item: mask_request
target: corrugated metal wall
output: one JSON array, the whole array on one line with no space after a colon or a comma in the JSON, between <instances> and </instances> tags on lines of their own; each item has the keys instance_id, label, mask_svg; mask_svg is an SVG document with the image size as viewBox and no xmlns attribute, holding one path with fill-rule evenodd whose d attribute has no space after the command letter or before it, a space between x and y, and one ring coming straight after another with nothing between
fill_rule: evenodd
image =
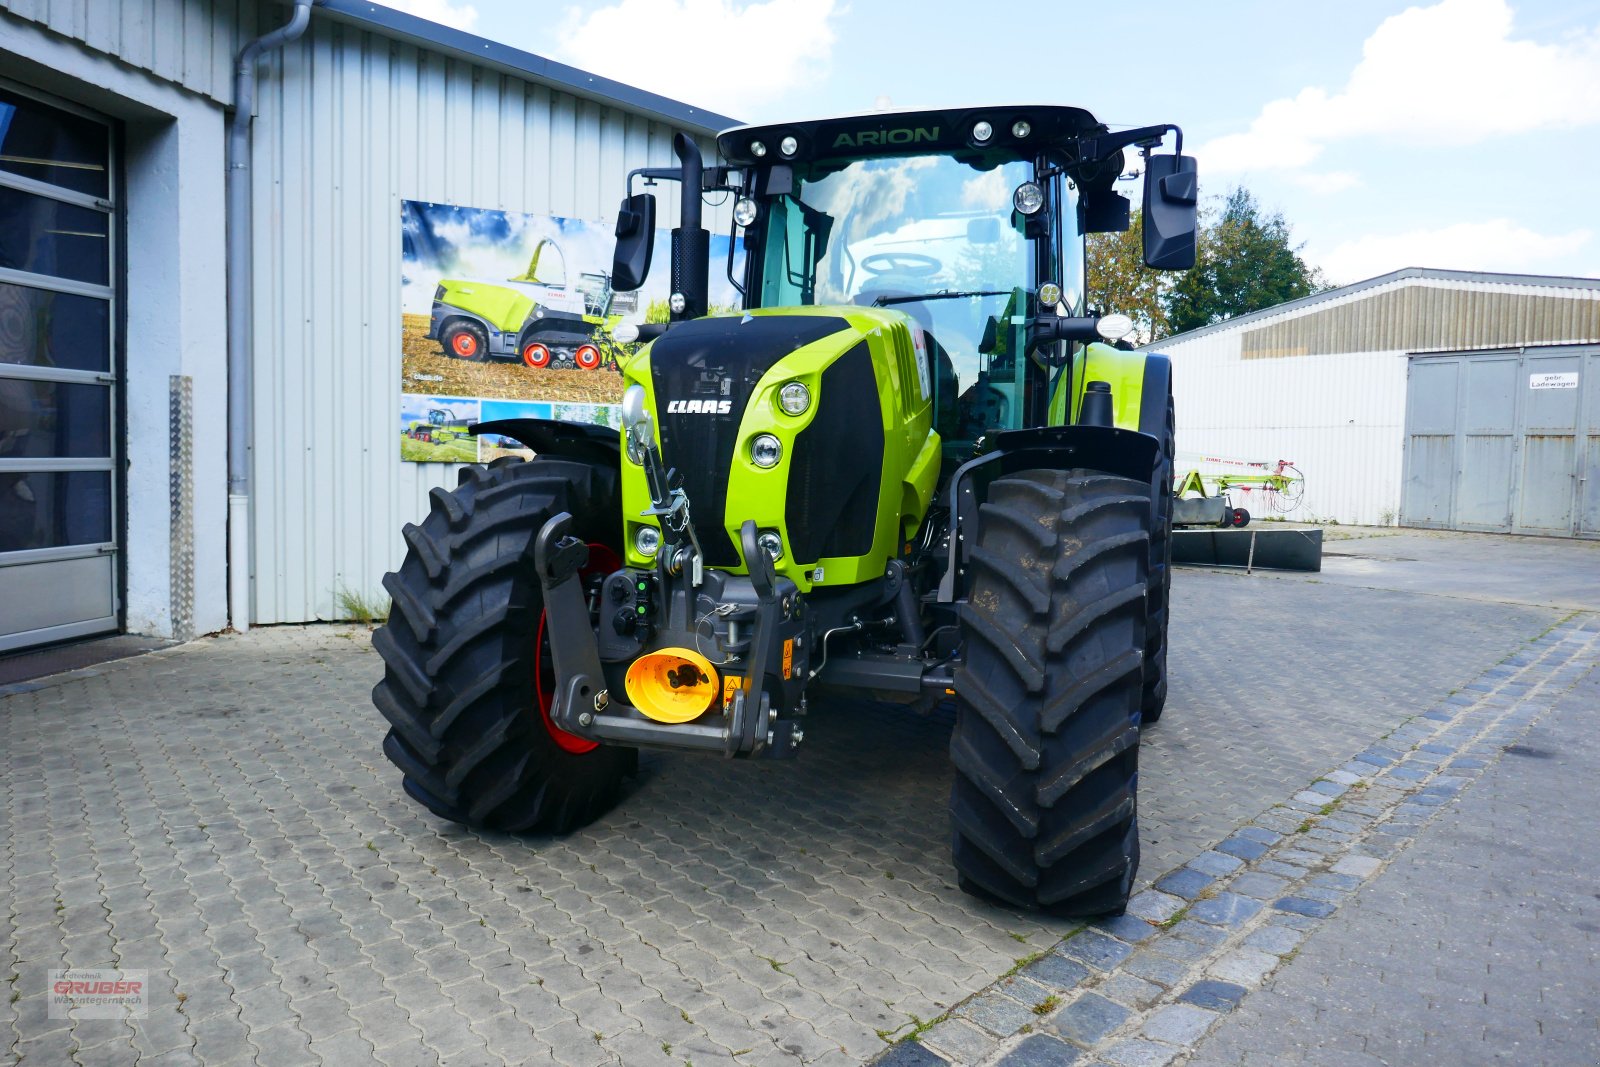
<instances>
[{"instance_id":1,"label":"corrugated metal wall","mask_svg":"<svg viewBox=\"0 0 1600 1067\"><path fill-rule=\"evenodd\" d=\"M146 71L225 104L231 102L232 61L242 43L254 37L259 26L285 22L289 9L284 3L261 4L258 0L0 0L0 8Z\"/></svg>"},{"instance_id":2,"label":"corrugated metal wall","mask_svg":"<svg viewBox=\"0 0 1600 1067\"><path fill-rule=\"evenodd\" d=\"M1221 331L1182 344L1153 346L1172 355L1179 452L1270 462L1285 458L1306 475L1305 495L1299 508L1287 514L1290 519L1336 519L1342 523L1375 524L1393 520L1400 490L1407 357L1403 351L1313 356L1271 361L1242 361L1240 352L1241 332ZM1234 502L1259 518L1271 513L1259 491L1234 493ZM1180 456L1179 472L1191 469Z\"/></svg>"},{"instance_id":3,"label":"corrugated metal wall","mask_svg":"<svg viewBox=\"0 0 1600 1067\"><path fill-rule=\"evenodd\" d=\"M380 595L379 580L403 555L400 526L425 514L429 487L455 483L454 466L400 462L395 431L400 389L400 200L411 199L610 221L631 167L672 165L671 127L427 52L315 16L310 33L264 75L255 129L256 371L254 386L254 622L269 623L332 617L339 587ZM677 209L669 186L661 186L660 218L670 221ZM726 217L708 212L708 226Z\"/></svg>"},{"instance_id":4,"label":"corrugated metal wall","mask_svg":"<svg viewBox=\"0 0 1600 1067\"><path fill-rule=\"evenodd\" d=\"M1395 523L1401 495L1408 352L1443 344L1450 349L1528 343L1538 339L1589 340L1593 337L1546 337L1572 328L1581 333L1600 330L1600 291L1554 286L1405 278L1229 328L1224 326L1151 346L1173 357L1179 452L1258 461L1291 460L1307 477L1304 501L1288 518L1362 524ZM1258 515L1269 513L1259 492L1235 493L1235 501Z\"/></svg>"},{"instance_id":5,"label":"corrugated metal wall","mask_svg":"<svg viewBox=\"0 0 1600 1067\"><path fill-rule=\"evenodd\" d=\"M1414 283L1372 290L1361 299L1282 318L1258 327L1243 329L1242 359L1269 359L1321 354L1396 350L1415 351L1600 341L1600 294L1593 290L1469 287Z\"/></svg>"}]
</instances>

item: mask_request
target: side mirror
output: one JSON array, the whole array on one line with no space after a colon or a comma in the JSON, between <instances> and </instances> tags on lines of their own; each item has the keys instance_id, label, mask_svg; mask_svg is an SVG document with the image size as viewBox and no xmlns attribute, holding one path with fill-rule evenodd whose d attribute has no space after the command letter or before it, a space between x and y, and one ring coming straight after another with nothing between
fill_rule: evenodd
<instances>
[{"instance_id":1,"label":"side mirror","mask_svg":"<svg viewBox=\"0 0 1600 1067\"><path fill-rule=\"evenodd\" d=\"M1146 162L1143 205L1143 256L1145 264L1153 269L1184 270L1192 267L1196 259L1196 239L1198 224L1198 185L1195 157L1176 155L1150 155Z\"/></svg>"},{"instance_id":2,"label":"side mirror","mask_svg":"<svg viewBox=\"0 0 1600 1067\"><path fill-rule=\"evenodd\" d=\"M655 233L655 196L649 193L640 193L624 199L619 209L615 231L616 243L612 268L612 286L617 291L635 291L644 284L650 269Z\"/></svg>"}]
</instances>

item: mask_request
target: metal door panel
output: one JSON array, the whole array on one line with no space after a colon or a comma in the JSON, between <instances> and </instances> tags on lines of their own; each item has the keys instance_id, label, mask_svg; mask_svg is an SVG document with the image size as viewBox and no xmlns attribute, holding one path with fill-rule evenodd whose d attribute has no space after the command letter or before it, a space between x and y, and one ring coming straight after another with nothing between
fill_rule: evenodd
<instances>
[{"instance_id":1,"label":"metal door panel","mask_svg":"<svg viewBox=\"0 0 1600 1067\"><path fill-rule=\"evenodd\" d=\"M1515 437L1507 435L1469 435L1465 437L1453 516L1448 521L1450 526L1486 532L1503 532L1510 528L1510 490L1515 469Z\"/></svg>"},{"instance_id":2,"label":"metal door panel","mask_svg":"<svg viewBox=\"0 0 1600 1067\"><path fill-rule=\"evenodd\" d=\"M0 614L0 651L115 627L117 608L113 591L115 587L114 555L106 555L0 567L0 603L6 607ZM52 633L45 637L35 631L54 631L64 627L79 627L72 634Z\"/></svg>"},{"instance_id":3,"label":"metal door panel","mask_svg":"<svg viewBox=\"0 0 1600 1067\"><path fill-rule=\"evenodd\" d=\"M1573 516L1574 438L1570 435L1529 435L1523 439L1523 458L1516 528L1518 532L1572 534Z\"/></svg>"},{"instance_id":4,"label":"metal door panel","mask_svg":"<svg viewBox=\"0 0 1600 1067\"><path fill-rule=\"evenodd\" d=\"M1447 527L1452 517L1456 461L1455 423L1459 411L1458 394L1460 364L1458 360L1413 360L1409 368L1407 395L1407 435L1405 445L1400 522L1406 526Z\"/></svg>"}]
</instances>

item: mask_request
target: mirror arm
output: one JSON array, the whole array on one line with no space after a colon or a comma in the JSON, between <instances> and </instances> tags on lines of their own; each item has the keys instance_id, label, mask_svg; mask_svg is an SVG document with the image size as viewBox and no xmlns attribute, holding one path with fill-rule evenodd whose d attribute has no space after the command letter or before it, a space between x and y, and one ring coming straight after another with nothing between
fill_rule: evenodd
<instances>
[{"instance_id":1,"label":"mirror arm","mask_svg":"<svg viewBox=\"0 0 1600 1067\"><path fill-rule=\"evenodd\" d=\"M1147 151L1160 143L1168 132L1176 133L1176 145L1175 154L1182 155L1182 129L1174 124L1162 124L1098 135L1094 137L1080 138L1078 142L1078 164L1097 162L1126 147L1137 146Z\"/></svg>"}]
</instances>

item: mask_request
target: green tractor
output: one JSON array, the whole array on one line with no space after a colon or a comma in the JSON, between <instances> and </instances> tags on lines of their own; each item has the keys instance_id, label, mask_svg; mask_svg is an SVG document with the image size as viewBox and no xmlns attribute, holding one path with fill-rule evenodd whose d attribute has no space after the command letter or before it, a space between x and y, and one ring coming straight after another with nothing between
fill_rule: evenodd
<instances>
[{"instance_id":1,"label":"green tractor","mask_svg":"<svg viewBox=\"0 0 1600 1067\"><path fill-rule=\"evenodd\" d=\"M394 609L373 640L387 667L373 699L392 727L383 745L413 798L444 819L506 831L569 832L607 811L642 746L734 758L794 756L804 745L808 701L832 693L928 707L954 702L953 858L961 887L984 898L1063 915L1113 914L1125 908L1137 867L1136 787L1140 730L1160 717L1164 701L1174 419L1168 359L1103 344L1132 328L1127 318L1085 308L1083 233L1127 228L1130 205L1114 188L1128 147L1145 149L1145 262L1156 269L1186 269L1195 259L1196 172L1172 125L1113 132L1080 108L1040 106L915 112L738 128L719 136L722 164L706 167L691 139L676 138L680 167L636 170L628 179L682 181L682 216L672 235L671 322L617 330L619 339L649 342L624 368L623 430L539 420L500 420L473 428L522 440L538 457L467 467L455 492L435 488L430 515L405 529L406 559L385 581ZM706 191L731 193L735 234L745 242L741 312L707 316L708 240L700 209ZM644 192L625 198L617 222L616 285L635 290L648 274L656 202ZM1151 154L1169 132L1178 138L1175 154Z\"/></svg>"},{"instance_id":2,"label":"green tractor","mask_svg":"<svg viewBox=\"0 0 1600 1067\"><path fill-rule=\"evenodd\" d=\"M404 432L404 436L420 442L436 444L445 444L462 437L470 436L469 421L458 418L451 409L444 408L431 408L428 412L426 421L413 420Z\"/></svg>"},{"instance_id":3,"label":"green tractor","mask_svg":"<svg viewBox=\"0 0 1600 1067\"><path fill-rule=\"evenodd\" d=\"M502 282L444 279L436 287L426 338L439 341L447 355L464 360L519 359L530 368L598 370L605 362L599 331L619 325L624 315L637 310L637 294L614 292L608 273L580 273L576 286L566 284L566 263L559 246L547 237L536 246L526 272ZM562 284L541 282L538 273L540 258L547 246L562 260Z\"/></svg>"}]
</instances>

